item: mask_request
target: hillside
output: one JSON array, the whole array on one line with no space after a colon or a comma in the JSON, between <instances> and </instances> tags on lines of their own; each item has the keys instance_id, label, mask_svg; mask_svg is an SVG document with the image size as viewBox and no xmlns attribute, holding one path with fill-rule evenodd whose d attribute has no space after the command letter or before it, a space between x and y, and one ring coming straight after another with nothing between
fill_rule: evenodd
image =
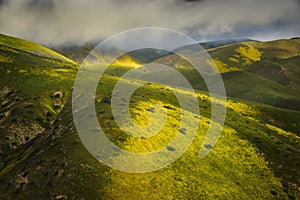
<instances>
[{"instance_id":1,"label":"hillside","mask_svg":"<svg viewBox=\"0 0 300 200\"><path fill-rule=\"evenodd\" d=\"M58 52L70 58L78 63L81 63L89 53L91 50L95 48L97 44L101 41L92 41L94 42L89 42L82 45L67 44L65 45L55 46L51 46L48 48L54 49ZM150 49L141 49L131 52L129 52L129 54L133 59L139 63L149 63L159 58L167 55L171 53L160 50ZM205 49L217 48L218 47L235 43L239 42L252 41L248 39L231 39L227 40L222 40L199 43ZM193 48L194 44L189 46L181 47L185 49Z\"/></svg>"},{"instance_id":2,"label":"hillside","mask_svg":"<svg viewBox=\"0 0 300 200\"><path fill-rule=\"evenodd\" d=\"M16 50L16 51L37 56L41 58L47 59L52 61L63 62L69 63L74 65L76 63L75 62L58 53L47 48L29 41L18 38L13 37L0 34L0 43L3 49L3 46L6 47L10 48L12 50Z\"/></svg>"},{"instance_id":3,"label":"hillside","mask_svg":"<svg viewBox=\"0 0 300 200\"><path fill-rule=\"evenodd\" d=\"M0 129L0 141L1 145L0 149L1 161L2 164L4 154L14 150L33 139L38 135L43 133L46 129L50 127L52 122L56 119L58 114L63 107L64 103L68 97L77 68L77 64L63 56L39 45L21 39L0 35L0 70L2 75L0 85L1 112L0 117L1 128Z\"/></svg>"},{"instance_id":4,"label":"hillside","mask_svg":"<svg viewBox=\"0 0 300 200\"><path fill-rule=\"evenodd\" d=\"M3 74L0 87L1 106L0 113L1 148L0 161L0 199L202 199L299 199L299 159L300 151L299 144L300 112L228 97L226 122L222 134L215 147L205 158L200 159L198 155L206 132L211 123L211 98L204 90L193 94L183 88L168 87L156 84L147 84L136 90L130 100L130 114L136 124L145 125L150 122L150 113L160 117L160 111L153 106L159 104L167 114L166 122L158 134L149 138L137 138L128 135L118 127L112 115L110 102L113 88L123 74L133 68L125 65L126 59L121 59L110 66L100 80L95 96L97 117L100 124L108 138L123 149L134 152L148 152L163 148L176 154L176 149L167 146L177 132L180 125L181 110L174 92L187 95L194 95L199 103L200 117L195 110L184 110L191 120L198 120L199 126L195 139L184 155L173 163L158 171L139 174L131 174L109 168L94 158L85 148L79 138L73 121L71 91L77 70L77 66L61 56L34 54L27 45L26 41L22 41L22 47L8 45L18 39L4 37L10 41L1 45L1 73ZM282 93L286 86L278 87L279 84L250 72L239 71L224 74L225 83L238 77L262 84L269 81L263 90L279 93L292 100L297 95L290 91ZM192 127L185 123L186 130L181 130L182 137L192 137L188 131ZM124 83L133 86L140 85L140 80L125 80ZM87 71L89 81L96 77L93 71ZM187 77L192 72L187 68L181 68ZM240 82L240 86L251 87L250 83ZM289 60L292 69L294 62ZM96 131L96 127L89 127ZM225 103L220 101L220 106ZM253 90L252 96L257 90Z\"/></svg>"},{"instance_id":5,"label":"hillside","mask_svg":"<svg viewBox=\"0 0 300 200\"><path fill-rule=\"evenodd\" d=\"M290 109L293 110L300 110L300 96L298 91L289 88L285 86L265 78L249 72L245 71L235 71L222 74L226 90L226 94L231 97L258 102L277 107ZM194 85L195 88L199 88L201 90L207 90L204 81L200 81ZM215 85L216 80L213 75L209 80L210 85ZM271 78L276 78L275 76Z\"/></svg>"},{"instance_id":6,"label":"hillside","mask_svg":"<svg viewBox=\"0 0 300 200\"><path fill-rule=\"evenodd\" d=\"M215 48L207 49L214 61L211 65L215 64L222 75L226 88L228 96L249 100L279 107L299 110L299 103L300 83L299 79L300 71L299 65L300 59L299 55L300 51L300 39L292 39L288 40L280 40L267 42L249 41L221 46ZM172 66L180 70L184 69L185 73L195 89L207 90L202 78L194 74L192 65L179 56L174 54L158 58L155 62ZM211 80L213 83L213 76Z\"/></svg>"}]
</instances>

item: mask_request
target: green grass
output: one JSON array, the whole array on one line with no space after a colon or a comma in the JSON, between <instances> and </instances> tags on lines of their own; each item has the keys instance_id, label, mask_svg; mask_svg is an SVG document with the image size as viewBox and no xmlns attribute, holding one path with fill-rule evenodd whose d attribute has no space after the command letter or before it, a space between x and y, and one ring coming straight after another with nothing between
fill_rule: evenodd
<instances>
[{"instance_id":1,"label":"green grass","mask_svg":"<svg viewBox=\"0 0 300 200\"><path fill-rule=\"evenodd\" d=\"M71 64L75 65L74 61L73 61L58 53L47 48L32 42L22 39L8 36L1 34L0 35L0 45L1 45L15 49L18 51L20 51L36 55L42 57L46 57L46 58L54 60L54 59L59 60L66 62L73 63Z\"/></svg>"},{"instance_id":2,"label":"green grass","mask_svg":"<svg viewBox=\"0 0 300 200\"><path fill-rule=\"evenodd\" d=\"M280 58L280 59L284 58L288 58L299 55L300 43L300 39L292 39L288 40L280 40L265 42L244 42L243 44L249 45L255 48L257 48L261 51L263 52L263 58L271 59L272 58Z\"/></svg>"},{"instance_id":3,"label":"green grass","mask_svg":"<svg viewBox=\"0 0 300 200\"><path fill-rule=\"evenodd\" d=\"M297 174L298 165L299 145L300 112L270 106L279 99L290 100L298 96L292 90L249 72L240 71L228 72L223 75L227 89L235 90L231 95L242 95L250 101L232 98L227 101L227 114L224 129L215 147L204 159L197 157L205 135L211 123L211 98L206 92L198 90L195 95L186 90L154 84L147 84L136 90L130 100L130 114L135 124L146 125L150 122L149 108L156 104L161 105L167 114L166 122L157 135L144 139L130 136L120 129L112 117L110 98L115 85L122 75L133 67L119 66L117 62L106 70L98 85L95 102L98 120L107 137L115 144L129 151L138 152L147 152L165 148L166 144L172 140L180 124L180 106L173 92L195 96L199 102L200 116L194 116L198 113L189 107L184 111L191 118L199 117L199 127L196 138L183 156L173 163L158 171L141 174L125 173L109 168L91 156L83 146L74 127L71 109L72 103L70 94L77 70L73 67L51 59L24 51L33 47L28 46L20 50L6 46L1 46L1 72L3 78L0 83L0 88L8 87L15 90L21 102L15 105L13 114L4 121L1 121L1 126L5 126L15 118L35 121L40 118L39 122L46 130L27 143L14 150L8 151L5 158L1 158L4 165L1 171L0 194L1 198L34 198L38 199L66 197L70 199L260 199L278 199L299 198ZM187 77L193 86L199 84L199 76L187 68L177 69ZM122 80L125 84L140 85L140 80ZM16 180L19 176L29 181L17 187ZM91 72L98 66L86 67L86 71L91 70L90 79L96 75ZM158 119L163 115L156 107L154 111ZM56 98L52 96L58 91L62 93L62 97ZM239 46L229 45L234 53ZM55 106L58 102L63 106L59 109ZM46 114L47 111L53 115L49 118ZM31 102L34 107L25 107ZM253 63L255 57L250 52ZM190 137L188 131L184 137ZM271 105L257 103L260 101ZM191 128L187 122L187 130ZM1 137L6 133L2 130ZM233 54L228 54L227 60Z\"/></svg>"},{"instance_id":4,"label":"green grass","mask_svg":"<svg viewBox=\"0 0 300 200\"><path fill-rule=\"evenodd\" d=\"M126 198L146 198L159 199L164 198L168 199L177 198L207 198L211 199L220 198L237 198L250 199L259 197L267 199L276 198L273 194L277 194L277 199L288 198L284 192L278 177L284 178L287 173L295 174L297 166L293 164L277 169L283 163L295 163L296 159L293 155L293 151L299 151L299 136L292 132L288 132L281 129L290 125L280 123L280 118L270 116L266 118L265 113L271 113L268 109L279 115L287 112L262 105L232 101L227 102L229 108L226 120L226 126L216 147L205 159L199 159L197 155L210 121L210 98L204 93L199 93L200 106L202 110L199 133L193 144L185 154L177 161L168 167L158 171L145 174L128 174L113 170L108 171L111 181L104 189L105 198L121 199ZM169 117L163 129L154 137L144 140L131 137L120 130L112 119L110 104L101 104L102 100L109 97L118 76L114 75L113 71L109 70L111 75L104 76L97 92L97 106L99 121L107 135L114 143L129 151L138 152L146 152L156 150L165 146L171 139L178 125L178 104L172 92L161 86L155 85L147 85L137 90L131 100L131 115L136 122L148 124L149 120L148 109L154 104L170 105L176 109L168 112ZM300 123L296 121L299 114L295 111L295 122L298 128ZM283 141L288 145L277 145L277 141ZM294 195L295 188L289 190L290 195ZM296 180L284 179L285 184ZM287 148L293 149L289 154ZM278 151L285 152L278 155ZM129 84L137 84L133 82Z\"/></svg>"},{"instance_id":5,"label":"green grass","mask_svg":"<svg viewBox=\"0 0 300 200\"><path fill-rule=\"evenodd\" d=\"M2 128L0 130L0 138L2 142L0 149L1 154L0 163L3 158L5 151L9 151L13 150L14 146L19 146L33 138L37 134L42 133L43 130L48 128L56 118L66 100L71 93L70 88L72 87L76 72L77 64L70 60L46 48L36 44L16 38L1 35L0 38L0 71L1 75L0 92L7 89L11 92L1 98L4 102L0 107ZM57 91L63 95L57 98L53 96ZM16 135L19 128L25 131L18 133L21 135ZM8 102L6 106L5 101Z\"/></svg>"},{"instance_id":6,"label":"green grass","mask_svg":"<svg viewBox=\"0 0 300 200\"><path fill-rule=\"evenodd\" d=\"M285 108L289 108L299 110L299 108L297 103L300 99L299 93L295 90L292 90L287 87L271 81L262 77L255 75L255 74L242 71L238 71L234 72L229 72L221 75L223 79L225 86L227 95L232 97L249 100L266 104ZM296 104L288 104L294 100ZM212 80L211 80L213 85L213 78Z\"/></svg>"},{"instance_id":7,"label":"green grass","mask_svg":"<svg viewBox=\"0 0 300 200\"><path fill-rule=\"evenodd\" d=\"M1 44L9 45L11 46L0 46L2 60L0 60L1 66L0 70L2 75L0 86L2 88L5 86L12 88L20 92L20 95L29 98L34 97L38 97L41 104L51 102L51 94L55 91L60 91L67 93L63 98L64 101L70 92L69 88L72 86L74 78L76 74L75 63L45 48L30 42L15 38L15 39L5 36L0 37ZM28 54L28 51L32 51L34 50L37 54ZM60 58L60 61L55 60ZM13 46L16 49L12 49ZM41 57L39 53L41 53Z\"/></svg>"}]
</instances>

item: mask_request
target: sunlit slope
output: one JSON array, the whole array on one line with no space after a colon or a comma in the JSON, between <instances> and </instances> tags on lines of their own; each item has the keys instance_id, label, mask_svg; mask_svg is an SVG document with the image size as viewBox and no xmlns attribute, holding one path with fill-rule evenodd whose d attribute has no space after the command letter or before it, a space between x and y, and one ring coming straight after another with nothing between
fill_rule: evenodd
<instances>
[{"instance_id":1,"label":"sunlit slope","mask_svg":"<svg viewBox=\"0 0 300 200\"><path fill-rule=\"evenodd\" d=\"M74 61L73 61L58 53L54 51L42 46L27 40L22 39L0 34L0 44L1 46L5 46L15 50L24 52L28 54L32 54L38 56L42 58L46 58L54 62L55 60L72 64L75 65Z\"/></svg>"},{"instance_id":2,"label":"sunlit slope","mask_svg":"<svg viewBox=\"0 0 300 200\"><path fill-rule=\"evenodd\" d=\"M283 85L299 90L299 69L298 65L300 61L300 39L292 39L288 40L281 40L266 42L246 42L239 44L232 45L227 47L217 49L211 51L211 54L219 68L220 72L228 72L236 70L243 70L251 72Z\"/></svg>"},{"instance_id":3,"label":"sunlit slope","mask_svg":"<svg viewBox=\"0 0 300 200\"><path fill-rule=\"evenodd\" d=\"M222 76L224 80L228 95L231 96L264 103L280 107L299 110L299 101L300 83L299 79L300 71L299 65L300 60L299 53L300 52L299 39L293 39L289 40L282 40L267 42L246 42L241 44L250 49L256 49L257 52L260 52L260 58L255 56L255 50L242 53L252 61L247 64L244 62L242 67L238 67L238 69L246 72L237 72L230 70ZM226 49L230 50L231 47L226 47L211 54L217 60L216 64L218 65L219 60L225 64L222 66L236 66L231 62L233 61L239 64L238 60L232 60L232 56L226 54ZM240 46L234 50L237 52Z\"/></svg>"},{"instance_id":4,"label":"sunlit slope","mask_svg":"<svg viewBox=\"0 0 300 200\"><path fill-rule=\"evenodd\" d=\"M296 38L292 39L284 39L272 41L264 42L245 42L244 44L252 47L258 49L263 52L263 58L269 59L274 58L278 58L283 59L288 58L299 55L300 53L300 38Z\"/></svg>"},{"instance_id":5,"label":"sunlit slope","mask_svg":"<svg viewBox=\"0 0 300 200\"><path fill-rule=\"evenodd\" d=\"M274 109L274 118L270 115L266 118L268 108L264 111L264 106L249 105L232 101L228 103L229 108L226 120L226 126L222 136L216 148L213 153L203 160L199 159L197 155L204 135L210 122L209 118L209 98L204 94L199 94L200 106L202 113L202 119L200 122L200 129L194 144L184 156L166 169L145 175L130 175L114 171L110 172L117 178L112 178L113 184L106 187L108 197L120 199L124 197L124 195L128 198L141 198L147 196L154 198L160 198L165 195L171 198L182 198L187 195L206 198L221 198L225 196L229 198L235 197L240 198L256 198L252 192L244 193L240 190L243 186L239 187L235 180L246 181L250 188L244 190L249 190L253 189L258 191L263 188L264 183L258 183L261 187L256 187L249 183L255 183L256 172L264 174L266 171L258 169L255 167L258 162L261 167L265 165L253 157L256 153L264 158L271 163L268 167L272 166L271 170L274 170L279 177L284 177L287 171L297 174L297 155L299 155L299 136L291 132L283 131L282 128L290 127L293 124L299 127L297 119L300 113L288 111L290 120L289 125L286 124L282 126L277 115L287 111ZM132 108L132 115L136 121L145 121L144 117L148 115L148 111L151 110L151 104L158 103L173 108L174 110L166 109L166 112L170 112L171 118L163 131L164 140L159 135L148 140L131 138L120 132L116 142L126 149L136 152L154 151L159 147L165 148L166 142L170 140L179 123L176 119L178 114L178 104L171 92L155 85L151 85L137 91L132 99L132 105L136 105L136 110ZM112 114L102 107L109 106L107 99L109 99L109 94L106 94L104 98L100 96L98 102L106 102L106 106L99 103L99 115L100 121L108 133L111 127L116 127L115 123L104 120L110 118ZM245 171L250 165L251 177L246 177L248 173ZM246 151L251 151L247 153L247 159L240 161ZM152 187L158 189L159 193L155 193L151 192ZM270 197L266 192L266 196L261 198L274 198L271 191ZM283 170L280 163L284 163L287 168ZM136 180L143 182L143 185L136 184ZM217 173L218 169L223 170L222 175ZM238 173L245 178L236 177L236 173ZM289 153L288 147L292 147L294 149ZM292 181L287 179L283 181L286 183ZM110 137L113 141L114 136L109 134ZM141 190L146 187L149 190ZM246 146L241 145L244 141ZM219 183L215 180L222 180ZM103 113L106 117L102 118ZM255 149L258 151L254 154ZM216 161L220 158L220 162ZM249 161L249 165L245 164ZM228 174L235 174L232 176ZM278 126L282 127L277 129Z\"/></svg>"},{"instance_id":6,"label":"sunlit slope","mask_svg":"<svg viewBox=\"0 0 300 200\"><path fill-rule=\"evenodd\" d=\"M0 35L0 71L1 75L0 88L0 99L1 103L0 112L0 149L1 161L8 152L17 148L21 145L28 142L48 128L55 119L62 108L67 97L70 93L77 66L74 62L46 48L28 41L16 38Z\"/></svg>"},{"instance_id":7,"label":"sunlit slope","mask_svg":"<svg viewBox=\"0 0 300 200\"><path fill-rule=\"evenodd\" d=\"M209 65L216 65L218 69L221 73L226 72L240 70L246 66L256 62L260 61L262 57L262 52L257 49L243 43L233 44L214 48L210 49L207 49L208 52L213 59L214 63L207 61ZM182 68L191 69L194 67L183 58L177 55L172 54L160 58L154 61L156 62L168 65L168 66L176 68ZM191 51L188 49L183 49L179 51L179 55L181 51Z\"/></svg>"},{"instance_id":8,"label":"sunlit slope","mask_svg":"<svg viewBox=\"0 0 300 200\"><path fill-rule=\"evenodd\" d=\"M281 40L266 42L250 41L232 44L209 49L207 50L214 61L207 61L211 66L216 65L223 78L228 96L249 100L279 107L299 110L300 94L300 67L299 69L300 59L299 55L300 51L300 39L291 39L289 40ZM160 58L155 61L156 62L176 68L180 70L190 82L195 89L207 90L206 85L193 66L181 57L177 55L172 54ZM213 74L210 79L211 84L215 84L215 80ZM207 70L202 69L204 73Z\"/></svg>"},{"instance_id":9,"label":"sunlit slope","mask_svg":"<svg viewBox=\"0 0 300 200\"><path fill-rule=\"evenodd\" d=\"M165 168L155 172L140 174L130 174L111 169L96 161L84 148L78 137L72 121L71 106L71 99L68 100L56 122L43 136L36 139L34 144L24 149L20 149L15 156L24 158L9 173L2 175L1 190L0 194L5 198L19 197L53 198L64 197L78 199L82 198L105 199L160 199L189 198L222 199L226 198L251 199L255 198L270 199L288 199L288 195L296 197L297 180L299 151L299 137L296 133L300 126L299 121L300 113L253 104L249 104L234 100L229 100L227 104L228 108L225 128L216 146L207 157L201 159L197 156L210 122L210 97L204 93L197 93L201 115L199 119L200 127L193 143L185 154L177 161ZM150 122L149 112L159 112L155 109L151 109L154 103L162 105L168 116L165 126L157 135L146 139L129 136L118 128L112 116L110 103L112 90L121 75L131 68L113 66L101 79L96 94L96 110L100 124L109 139L122 148L135 152L146 152L164 148L176 133L180 122L180 108L177 100L172 92L175 91L189 94L188 91L152 84L147 84L136 91L130 101L130 112L133 119L137 124L144 125ZM138 84L138 82L123 80L128 84ZM183 131L179 133L189 138L189 133ZM192 111L188 111L192 117L196 114ZM168 148L171 153L177 149ZM8 184L11 180L16 184ZM283 120L282 115L288 116ZM91 73L91 77L95 75Z\"/></svg>"},{"instance_id":10,"label":"sunlit slope","mask_svg":"<svg viewBox=\"0 0 300 200\"><path fill-rule=\"evenodd\" d=\"M250 65L254 65L258 62L266 60L281 59L285 59L300 55L300 39L291 39L289 40L279 40L267 42L260 42L254 41L238 43L213 49L208 50L210 54L215 61L221 73L240 69L245 69L243 68Z\"/></svg>"},{"instance_id":11,"label":"sunlit slope","mask_svg":"<svg viewBox=\"0 0 300 200\"><path fill-rule=\"evenodd\" d=\"M274 61L274 59L286 59L298 56L300 55L300 39L291 39L289 40L279 40L267 42L250 41L238 43L231 44L208 49L207 50L213 59L219 70L222 73L231 71L242 70L247 66L256 65L256 63L267 60ZM184 63L184 59L174 55L166 55L165 57L159 58L158 62L162 63L169 64L174 67L181 66L180 63ZM185 64L185 68L190 68L189 64ZM190 47L186 46L187 50Z\"/></svg>"},{"instance_id":12,"label":"sunlit slope","mask_svg":"<svg viewBox=\"0 0 300 200\"><path fill-rule=\"evenodd\" d=\"M112 49L106 52L107 51L101 51L98 47L97 52L92 51L96 47L96 43L86 43L86 44L79 46L62 46L54 47L57 51L70 58L80 64L89 64L87 63L81 63L85 61L86 61L85 57L91 57L104 64L110 64L128 67L139 67L141 62L144 62L138 58L142 57L137 54L137 53L132 55L129 53L127 53L118 48ZM149 52L148 50L147 53Z\"/></svg>"}]
</instances>

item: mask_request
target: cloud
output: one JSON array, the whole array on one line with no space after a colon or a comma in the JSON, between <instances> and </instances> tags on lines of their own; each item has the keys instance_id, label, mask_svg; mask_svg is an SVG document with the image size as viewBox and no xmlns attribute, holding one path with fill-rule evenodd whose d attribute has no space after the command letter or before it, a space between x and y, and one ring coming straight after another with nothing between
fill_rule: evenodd
<instances>
[{"instance_id":1,"label":"cloud","mask_svg":"<svg viewBox=\"0 0 300 200\"><path fill-rule=\"evenodd\" d=\"M3 6L7 4L8 2L8 0L0 0L0 6Z\"/></svg>"},{"instance_id":2,"label":"cloud","mask_svg":"<svg viewBox=\"0 0 300 200\"><path fill-rule=\"evenodd\" d=\"M0 32L8 34L15 35L43 44L59 44L69 42L83 43L87 41L106 38L121 31L133 28L149 26L155 26L169 28L187 33L199 40L206 40L219 39L231 37L251 37L257 39L273 39L283 37L300 36L300 5L298 0L249 0L245 1L237 0L141 0L45 0L0 0Z\"/></svg>"}]
</instances>

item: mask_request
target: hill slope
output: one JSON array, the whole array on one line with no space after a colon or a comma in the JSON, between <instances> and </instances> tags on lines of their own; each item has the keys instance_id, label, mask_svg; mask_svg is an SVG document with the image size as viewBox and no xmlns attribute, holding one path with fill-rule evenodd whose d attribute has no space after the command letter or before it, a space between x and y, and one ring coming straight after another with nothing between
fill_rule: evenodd
<instances>
[{"instance_id":1,"label":"hill slope","mask_svg":"<svg viewBox=\"0 0 300 200\"><path fill-rule=\"evenodd\" d=\"M213 59L215 64L222 75L227 91L228 96L249 100L279 107L299 110L299 103L300 83L299 79L300 71L299 65L300 61L299 52L300 54L300 39L291 39L289 40L281 40L266 42L249 41L208 49L208 51ZM195 75L196 73L192 70L193 66L181 57L177 55L171 54L160 58L155 61L156 62L172 66L185 73L195 89L205 90L206 87L201 77Z\"/></svg>"},{"instance_id":2,"label":"hill slope","mask_svg":"<svg viewBox=\"0 0 300 200\"><path fill-rule=\"evenodd\" d=\"M226 90L226 94L231 97L258 102L277 107L290 109L293 110L300 110L300 96L298 91L289 88L285 86L262 77L255 74L244 71L234 71L232 72L223 73L222 76L225 86ZM193 86L202 90L207 90L204 81L198 81L198 83ZM209 79L209 84L214 85L216 82L214 76ZM276 78L275 76L271 78Z\"/></svg>"},{"instance_id":3,"label":"hill slope","mask_svg":"<svg viewBox=\"0 0 300 200\"><path fill-rule=\"evenodd\" d=\"M260 104L233 99L228 99L226 123L218 143L208 156L199 160L198 153L206 132L211 123L210 96L204 92L193 94L198 98L201 115L199 119L199 127L196 138L185 154L174 163L158 171L141 174L130 174L108 168L89 154L81 142L75 129L71 109L72 100L70 95L77 68L69 67L70 63L58 64L44 58L15 50L7 52L10 46L5 46L6 53L1 53L2 58L1 67L3 78L1 85L1 136L6 134L6 130L16 130L9 139L23 134L23 125L34 128L33 123L42 128L38 133L33 135L27 142L20 143L13 148L3 148L1 156L0 179L0 199L153 199L227 199L279 199L298 198L299 172L299 144L300 112L276 108ZM130 113L134 121L139 124L149 124L149 111L159 114L156 109L151 109L153 105L160 104L168 115L167 121L161 131L156 135L147 139L131 137L118 128L112 116L110 103L112 90L120 76L132 68L123 66L113 65L106 72L99 82L95 100L98 120L109 139L119 146L129 151L138 152L146 152L164 148L176 133L180 123L180 105L173 92L191 94L187 90L152 84L148 84L136 90L130 101ZM139 80L123 81L130 85L139 85ZM191 117L195 118L194 110L185 110ZM190 137L189 132L183 132L184 137ZM11 129L5 128L16 122ZM170 147L168 151L177 151ZM90 72L91 78L96 75ZM23 61L31 61L24 65ZM0 142L7 141L4 137ZM30 130L25 133L34 132Z\"/></svg>"},{"instance_id":4,"label":"hill slope","mask_svg":"<svg viewBox=\"0 0 300 200\"><path fill-rule=\"evenodd\" d=\"M2 155L17 148L21 145L28 142L49 127L56 118L69 94L75 74L77 66L74 62L44 47L21 39L0 35L0 69L1 73L0 92L1 105L0 110L0 121L1 125L0 130L0 141L1 145L0 149L1 161Z\"/></svg>"}]
</instances>

